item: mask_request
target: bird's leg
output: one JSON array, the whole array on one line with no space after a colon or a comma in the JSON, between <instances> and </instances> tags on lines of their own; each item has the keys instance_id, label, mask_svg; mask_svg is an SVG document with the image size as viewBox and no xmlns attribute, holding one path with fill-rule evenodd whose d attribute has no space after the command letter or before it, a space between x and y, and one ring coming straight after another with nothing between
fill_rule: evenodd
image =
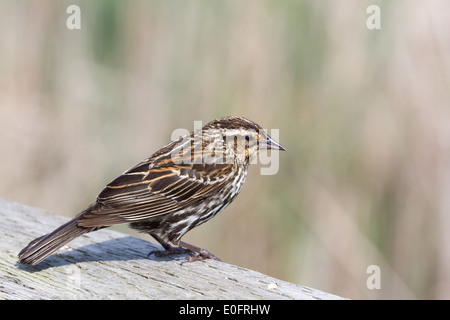
<instances>
[{"instance_id":1,"label":"bird's leg","mask_svg":"<svg viewBox=\"0 0 450 320\"><path fill-rule=\"evenodd\" d=\"M150 234L157 242L161 244L161 246L166 250L154 250L150 252L147 256L148 257L152 254L153 254L157 257L164 257L168 255L175 254L193 254L193 253L190 249L186 248L177 247L173 247L162 239L162 238L156 235L157 234L150 233Z\"/></svg>"},{"instance_id":2,"label":"bird's leg","mask_svg":"<svg viewBox=\"0 0 450 320\"><path fill-rule=\"evenodd\" d=\"M182 248L184 248L195 252L199 255L187 257L186 259L188 262L199 261L203 260L204 259L213 259L218 261L222 261L220 259L208 251L204 249L187 243L179 240L178 245Z\"/></svg>"}]
</instances>

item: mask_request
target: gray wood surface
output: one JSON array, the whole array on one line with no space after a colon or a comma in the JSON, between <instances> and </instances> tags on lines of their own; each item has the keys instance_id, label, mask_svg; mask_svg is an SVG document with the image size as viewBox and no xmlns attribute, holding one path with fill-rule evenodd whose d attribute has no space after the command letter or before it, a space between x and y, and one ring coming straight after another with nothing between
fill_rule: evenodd
<instances>
[{"instance_id":1,"label":"gray wood surface","mask_svg":"<svg viewBox=\"0 0 450 320\"><path fill-rule=\"evenodd\" d=\"M37 266L27 266L17 263L17 254L29 241L52 230L68 220L47 211L0 199L0 299L342 299L339 297L314 289L273 278L255 271L222 262L207 260L183 264L184 256L157 258L153 256L147 259L147 253L160 247L150 242L108 229L103 229L83 236L73 241Z\"/></svg>"}]
</instances>

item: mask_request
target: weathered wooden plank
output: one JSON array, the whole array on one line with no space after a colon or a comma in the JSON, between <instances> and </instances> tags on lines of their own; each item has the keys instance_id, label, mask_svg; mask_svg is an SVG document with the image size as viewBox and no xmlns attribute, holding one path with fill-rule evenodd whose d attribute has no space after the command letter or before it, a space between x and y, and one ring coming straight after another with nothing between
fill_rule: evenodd
<instances>
[{"instance_id":1,"label":"weathered wooden plank","mask_svg":"<svg viewBox=\"0 0 450 320\"><path fill-rule=\"evenodd\" d=\"M258 272L221 262L210 260L183 264L184 256L163 258L147 257L147 253L158 248L153 243L111 230L105 229L85 235L73 241L37 266L25 266L17 263L17 253L31 240L52 230L68 220L44 210L0 199L0 299L340 299L340 297L303 286L290 283L267 276Z\"/></svg>"}]
</instances>

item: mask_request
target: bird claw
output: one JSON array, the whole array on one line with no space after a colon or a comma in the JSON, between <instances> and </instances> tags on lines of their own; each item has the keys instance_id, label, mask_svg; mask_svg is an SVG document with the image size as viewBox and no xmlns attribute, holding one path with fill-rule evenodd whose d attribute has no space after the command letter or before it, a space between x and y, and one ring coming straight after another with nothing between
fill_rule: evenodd
<instances>
[{"instance_id":1,"label":"bird claw","mask_svg":"<svg viewBox=\"0 0 450 320\"><path fill-rule=\"evenodd\" d=\"M147 256L148 259L151 255L153 255L159 258L165 257L169 255L180 254L187 254L191 255L195 254L192 250L179 247L171 247L171 248L164 250L154 250L149 252Z\"/></svg>"},{"instance_id":2,"label":"bird claw","mask_svg":"<svg viewBox=\"0 0 450 320\"><path fill-rule=\"evenodd\" d=\"M209 252L203 249L202 248L202 252L197 255L193 256L190 256L186 258L186 261L189 262L201 261L205 259L212 259L218 261L223 261L217 257Z\"/></svg>"},{"instance_id":3,"label":"bird claw","mask_svg":"<svg viewBox=\"0 0 450 320\"><path fill-rule=\"evenodd\" d=\"M197 255L188 257L186 258L187 262L202 261L200 260L208 259L212 259L218 261L223 261L205 249L201 248L195 246L182 241L179 241L179 245L183 248L185 248L197 253Z\"/></svg>"},{"instance_id":4,"label":"bird claw","mask_svg":"<svg viewBox=\"0 0 450 320\"><path fill-rule=\"evenodd\" d=\"M185 262L191 262L200 261L206 259L212 259L218 261L223 261L205 249L192 245L182 241L179 241L176 243L177 247L173 247L165 241L159 236L153 233L149 234L162 245L165 250L153 250L147 255L147 259L152 254L158 257L163 257L174 254L186 254L190 255L185 259Z\"/></svg>"},{"instance_id":5,"label":"bird claw","mask_svg":"<svg viewBox=\"0 0 450 320\"><path fill-rule=\"evenodd\" d=\"M149 252L147 256L148 259L152 254L156 257L161 258L171 255L182 254L188 254L189 256L185 258L184 264L186 262L190 262L201 261L207 259L212 259L218 261L223 261L217 257L206 250L205 249L201 249L199 253L197 255L193 250L179 247L171 247L170 249L164 250L154 250Z\"/></svg>"}]
</instances>

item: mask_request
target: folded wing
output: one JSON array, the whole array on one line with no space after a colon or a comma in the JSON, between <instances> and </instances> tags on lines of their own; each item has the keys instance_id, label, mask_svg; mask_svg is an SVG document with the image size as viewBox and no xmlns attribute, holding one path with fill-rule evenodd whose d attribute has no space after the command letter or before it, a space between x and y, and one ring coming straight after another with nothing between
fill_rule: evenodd
<instances>
[{"instance_id":1,"label":"folded wing","mask_svg":"<svg viewBox=\"0 0 450 320\"><path fill-rule=\"evenodd\" d=\"M207 165L203 164L183 165L170 165L166 162L162 162L161 165L155 165L154 159L150 158L127 171L107 185L97 198L97 202L78 219L78 226L89 227L109 226L116 224L142 221L161 215L177 212L217 192L226 184L226 178L232 171L230 165Z\"/></svg>"}]
</instances>

